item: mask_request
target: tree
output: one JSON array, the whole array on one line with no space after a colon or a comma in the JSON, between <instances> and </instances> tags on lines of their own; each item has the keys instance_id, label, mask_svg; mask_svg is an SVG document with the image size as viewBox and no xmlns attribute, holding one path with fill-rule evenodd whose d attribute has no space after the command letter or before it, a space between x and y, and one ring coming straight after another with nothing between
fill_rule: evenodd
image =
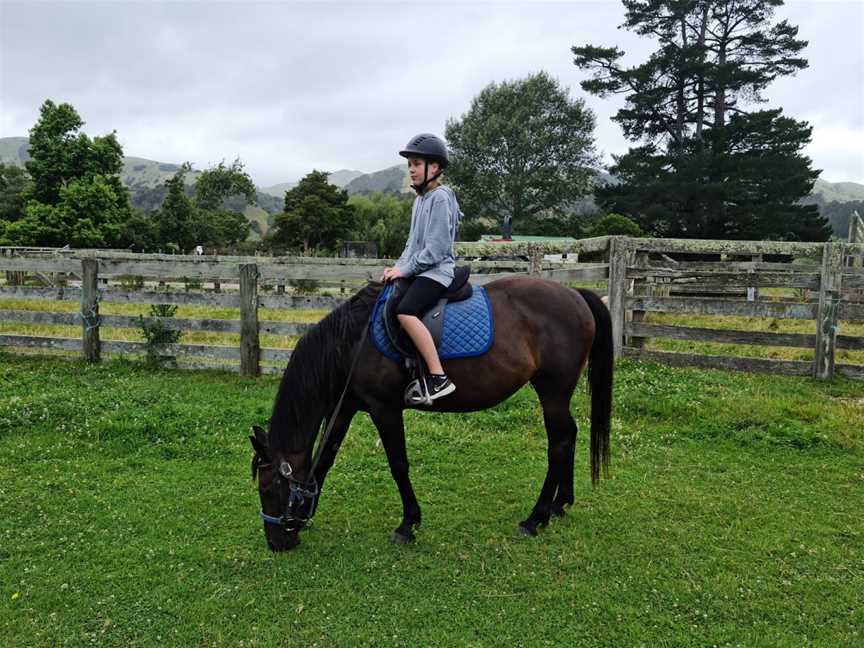
<instances>
[{"instance_id":1,"label":"tree","mask_svg":"<svg viewBox=\"0 0 864 648\"><path fill-rule=\"evenodd\" d=\"M714 238L771 238L825 240L829 230L814 208L796 204L808 194L817 175L800 151L809 141L811 128L782 115L781 109L747 112L742 104L764 102L761 92L777 77L790 75L808 65L799 55L807 43L796 39L797 29L784 21L772 25L773 11L783 0L623 0L627 12L624 27L659 40L658 49L643 63L629 69L618 63L624 52L617 48L605 48L588 45L572 48L577 67L591 71L594 77L581 83L583 90L601 97L625 93L626 105L612 118L620 123L626 137L638 145L622 156L616 156L611 172L623 182L598 189L597 198L606 209L628 215L654 235Z\"/></svg>"},{"instance_id":2,"label":"tree","mask_svg":"<svg viewBox=\"0 0 864 648\"><path fill-rule=\"evenodd\" d=\"M256 197L256 189L251 179L244 169L242 162L237 158L230 166L226 166L223 160L216 166L201 173L195 183L195 202L199 209L214 211L221 209L225 200L234 196L243 196L248 204L254 202Z\"/></svg>"},{"instance_id":3,"label":"tree","mask_svg":"<svg viewBox=\"0 0 864 648\"><path fill-rule=\"evenodd\" d=\"M593 140L594 116L581 99L571 100L566 89L546 73L542 72L512 82L492 83L481 91L462 118L447 120L446 135L452 154L447 176L455 186L465 213L477 216L493 216L505 222L505 237L509 235L507 226L511 221L518 226L521 220L572 203L590 191L591 166L598 163Z\"/></svg>"},{"instance_id":4,"label":"tree","mask_svg":"<svg viewBox=\"0 0 864 648\"><path fill-rule=\"evenodd\" d=\"M165 184L168 190L168 195L160 208L153 213L152 218L157 240L160 246L171 247L180 250L190 250L199 244L199 223L200 219L195 205L185 191L185 176L191 169L191 163L185 162Z\"/></svg>"},{"instance_id":5,"label":"tree","mask_svg":"<svg viewBox=\"0 0 864 648\"><path fill-rule=\"evenodd\" d=\"M306 255L313 249L333 249L353 231L355 224L354 209L348 202L347 192L328 183L328 173L314 170L298 182L297 186L286 192L284 212L275 217L271 243L278 245L282 245L295 249L301 249Z\"/></svg>"},{"instance_id":6,"label":"tree","mask_svg":"<svg viewBox=\"0 0 864 648\"><path fill-rule=\"evenodd\" d=\"M27 189L29 180L25 170L17 166L0 163L0 222L5 221L10 222L19 220L24 217L25 200L24 193Z\"/></svg>"},{"instance_id":7,"label":"tree","mask_svg":"<svg viewBox=\"0 0 864 648\"><path fill-rule=\"evenodd\" d=\"M195 205L198 211L199 222L198 233L201 245L217 247L230 247L245 240L249 236L250 224L243 213L229 207L232 198L242 198L244 206L255 201L257 192L255 186L238 157L230 166L226 166L224 161L200 174L195 183Z\"/></svg>"},{"instance_id":8,"label":"tree","mask_svg":"<svg viewBox=\"0 0 864 648\"><path fill-rule=\"evenodd\" d=\"M256 193L254 185L238 158L229 168L223 163L199 173L192 190L187 187L186 176L191 170L191 164L186 161L164 185L167 194L160 207L149 216L140 214L128 220L122 238L124 244L143 249L152 249L162 247L180 250L190 250L198 245L223 248L233 246L245 240L250 232L250 225L244 214L224 206L230 199L242 196L244 204L254 200Z\"/></svg>"},{"instance_id":9,"label":"tree","mask_svg":"<svg viewBox=\"0 0 864 648\"><path fill-rule=\"evenodd\" d=\"M73 107L66 103L58 105L47 99L40 109L40 118L30 131L30 159L25 165L32 181L23 195L26 201L24 217L5 226L4 240L21 245L59 245L70 244L77 247L104 247L116 243L124 222L132 215L127 191L119 177L123 162L122 149L114 133L91 140L86 134L78 132L84 123Z\"/></svg>"},{"instance_id":10,"label":"tree","mask_svg":"<svg viewBox=\"0 0 864 648\"><path fill-rule=\"evenodd\" d=\"M387 194L376 192L370 196L356 195L351 197L348 202L355 212L355 227L352 237L356 240L372 241L377 245L379 257L395 258L400 255L407 240L410 227L412 202Z\"/></svg>"},{"instance_id":11,"label":"tree","mask_svg":"<svg viewBox=\"0 0 864 648\"><path fill-rule=\"evenodd\" d=\"M640 227L635 222L623 215L614 213L610 213L596 221L592 229L592 236L619 235L623 235L633 237L645 236Z\"/></svg>"}]
</instances>

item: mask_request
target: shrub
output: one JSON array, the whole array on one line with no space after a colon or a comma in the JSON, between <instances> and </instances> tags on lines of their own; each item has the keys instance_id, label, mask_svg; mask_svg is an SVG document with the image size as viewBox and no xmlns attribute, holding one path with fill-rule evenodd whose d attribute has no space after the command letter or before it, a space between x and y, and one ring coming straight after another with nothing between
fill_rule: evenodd
<instances>
[{"instance_id":1,"label":"shrub","mask_svg":"<svg viewBox=\"0 0 864 648\"><path fill-rule=\"evenodd\" d=\"M176 357L163 354L167 345L177 343L183 335L181 331L169 327L160 319L145 319L139 315L140 327L145 338L146 364L152 367L158 367L165 361L173 361ZM174 317L177 309L177 305L163 304L150 305L150 318L167 318Z\"/></svg>"},{"instance_id":2,"label":"shrub","mask_svg":"<svg viewBox=\"0 0 864 648\"><path fill-rule=\"evenodd\" d=\"M317 293L320 286L319 281L314 279L298 279L294 280L289 280L288 283L296 294L301 295L309 295Z\"/></svg>"}]
</instances>

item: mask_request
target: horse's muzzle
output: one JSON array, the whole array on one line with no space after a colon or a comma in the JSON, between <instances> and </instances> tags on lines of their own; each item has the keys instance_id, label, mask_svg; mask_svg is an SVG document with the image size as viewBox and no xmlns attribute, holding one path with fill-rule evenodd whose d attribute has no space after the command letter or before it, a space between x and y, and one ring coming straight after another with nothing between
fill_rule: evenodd
<instances>
[{"instance_id":1,"label":"horse's muzzle","mask_svg":"<svg viewBox=\"0 0 864 648\"><path fill-rule=\"evenodd\" d=\"M300 544L299 534L295 532L286 532L284 535L285 540L275 540L268 537L267 542L269 549L275 553L276 552L288 551L296 547Z\"/></svg>"}]
</instances>

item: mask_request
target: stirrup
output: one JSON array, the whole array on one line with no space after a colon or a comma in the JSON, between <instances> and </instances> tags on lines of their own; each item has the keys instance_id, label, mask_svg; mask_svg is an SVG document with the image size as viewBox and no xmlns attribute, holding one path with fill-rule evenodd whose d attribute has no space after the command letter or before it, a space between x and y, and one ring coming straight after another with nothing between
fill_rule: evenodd
<instances>
[{"instance_id":1,"label":"stirrup","mask_svg":"<svg viewBox=\"0 0 864 648\"><path fill-rule=\"evenodd\" d=\"M429 395L428 387L424 376L409 383L404 392L404 401L406 405L414 407L423 405L428 407L433 402Z\"/></svg>"}]
</instances>

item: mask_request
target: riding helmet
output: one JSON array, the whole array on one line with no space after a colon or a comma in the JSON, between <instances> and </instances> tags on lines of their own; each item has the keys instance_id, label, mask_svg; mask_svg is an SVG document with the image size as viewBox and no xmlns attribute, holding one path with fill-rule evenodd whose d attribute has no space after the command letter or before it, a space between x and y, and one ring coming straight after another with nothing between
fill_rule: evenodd
<instances>
[{"instance_id":1,"label":"riding helmet","mask_svg":"<svg viewBox=\"0 0 864 648\"><path fill-rule=\"evenodd\" d=\"M414 157L426 159L430 161L434 161L439 163L442 169L447 167L449 160L446 146L442 139L431 133L421 133L411 139L404 149L399 152L399 155L406 158Z\"/></svg>"}]
</instances>

